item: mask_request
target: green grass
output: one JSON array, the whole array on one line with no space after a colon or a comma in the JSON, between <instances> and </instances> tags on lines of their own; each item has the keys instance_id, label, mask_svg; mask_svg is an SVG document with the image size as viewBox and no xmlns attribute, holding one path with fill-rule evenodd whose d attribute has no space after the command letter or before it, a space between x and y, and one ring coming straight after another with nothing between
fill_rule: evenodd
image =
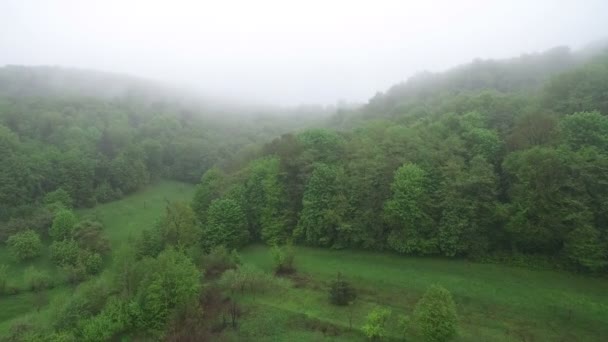
<instances>
[{"instance_id":1,"label":"green grass","mask_svg":"<svg viewBox=\"0 0 608 342\"><path fill-rule=\"evenodd\" d=\"M358 329L364 322L368 312L376 305L386 306L392 309L391 333L397 338L397 316L410 314L416 302L430 284L440 284L452 292L458 307L460 322L459 341L605 341L608 334L608 280L548 271L538 271L492 264L479 264L456 260L405 257L397 255L356 251L337 251L296 247L296 265L305 286L291 288L281 295L267 295L256 299L256 304L282 310L293 315L300 314L339 326L348 327L348 309L328 305L327 286L339 271L352 282L359 292L359 299L353 309L353 326ZM255 246L242 251L243 260L270 271L272 262L267 247Z\"/></svg>"},{"instance_id":2,"label":"green grass","mask_svg":"<svg viewBox=\"0 0 608 342\"><path fill-rule=\"evenodd\" d=\"M167 201L183 201L190 202L194 194L195 187L193 185L172 181L162 181L154 185L150 186L143 190L117 201L99 205L93 208L80 210L76 213L82 218L91 218L102 222L104 225L105 232L111 243L113 248L127 241L130 236L136 237L142 230L153 227L164 212Z\"/></svg>"},{"instance_id":3,"label":"green grass","mask_svg":"<svg viewBox=\"0 0 608 342\"><path fill-rule=\"evenodd\" d=\"M91 218L101 221L104 225L105 234L110 240L113 250L128 241L129 236L136 236L144 229L152 227L158 218L163 214L166 202L175 200L190 201L194 193L194 186L183 183L171 181L161 181L123 199L88 209L76 210L80 219ZM13 322L28 318L35 320L44 320L48 314L44 308L38 312L35 303L42 299L31 292L24 292L17 295L0 295L0 336L5 335ZM63 281L62 275L52 263L48 254L48 246L46 246L41 256L29 262L17 263L11 260L6 247L0 245L0 263L8 265L9 285L21 288L25 286L23 279L23 271L30 265L49 272L55 282ZM45 292L45 302L49 302L58 296L69 292L72 287L62 285Z\"/></svg>"}]
</instances>

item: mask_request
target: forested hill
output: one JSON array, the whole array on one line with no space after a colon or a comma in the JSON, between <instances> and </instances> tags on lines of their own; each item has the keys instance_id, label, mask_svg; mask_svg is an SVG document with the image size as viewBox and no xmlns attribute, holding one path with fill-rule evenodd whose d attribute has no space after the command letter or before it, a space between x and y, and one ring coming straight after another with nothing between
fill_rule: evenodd
<instances>
[{"instance_id":1,"label":"forested hill","mask_svg":"<svg viewBox=\"0 0 608 342\"><path fill-rule=\"evenodd\" d=\"M216 103L209 105L205 98L196 98L192 93L178 96L170 89L152 82L122 75L51 67L20 67L11 66L0 69L0 222L21 217L32 217L42 203L45 196L56 191L67 191L77 207L86 207L120 198L161 177L195 183L207 169L216 164L228 169L240 167L238 163L246 162L260 144L284 133L313 125L329 114L325 109L309 107L294 109L287 116L276 109L258 107L245 110Z\"/></svg>"},{"instance_id":2,"label":"forested hill","mask_svg":"<svg viewBox=\"0 0 608 342\"><path fill-rule=\"evenodd\" d=\"M608 47L608 42L599 42L581 50L573 51L566 47L557 47L541 53L527 54L510 59L488 60L477 59L469 63L437 73L427 72L420 73L399 84L393 86L384 93L377 93L362 110L347 115L343 113L334 117L334 127L353 128L358 122L353 117L365 120L384 118L395 119L410 115L423 116L438 112L445 112L456 101L461 101L458 105L465 106L464 99L468 94L471 98L482 93L519 95L523 97L541 90L552 77L583 65L605 52Z\"/></svg>"},{"instance_id":3,"label":"forested hill","mask_svg":"<svg viewBox=\"0 0 608 342\"><path fill-rule=\"evenodd\" d=\"M33 67L25 66L10 65L0 69L0 96L17 97L35 96L42 97L90 97L104 99L132 96L143 97L166 96L170 89L156 82L126 75L97 71L44 66Z\"/></svg>"},{"instance_id":4,"label":"forested hill","mask_svg":"<svg viewBox=\"0 0 608 342\"><path fill-rule=\"evenodd\" d=\"M445 73L409 81L374 99L360 111L341 112L331 120L331 125L343 130L319 129L284 135L266 144L255 160L237 172L215 167L204 174L192 207L205 231L205 245L223 244L236 247L251 241L260 240L270 244L287 241L313 246L386 250L411 255L465 256L485 260L558 266L590 272L606 272L608 260L608 54L599 54L580 62L565 49L556 49L540 55L499 62L480 62ZM243 222L228 226L215 224L234 217L244 217Z\"/></svg>"}]
</instances>

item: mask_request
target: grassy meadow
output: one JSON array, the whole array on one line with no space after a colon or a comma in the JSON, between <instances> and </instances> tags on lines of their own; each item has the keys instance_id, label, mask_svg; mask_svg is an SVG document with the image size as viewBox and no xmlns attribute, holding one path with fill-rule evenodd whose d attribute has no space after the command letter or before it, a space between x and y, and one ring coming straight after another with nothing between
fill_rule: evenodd
<instances>
[{"instance_id":1,"label":"grassy meadow","mask_svg":"<svg viewBox=\"0 0 608 342\"><path fill-rule=\"evenodd\" d=\"M296 274L288 278L293 284L280 291L241 298L242 314L237 332L227 329L216 337L223 341L364 341L360 330L368 312L378 305L392 309L389 331L391 338L396 340L402 335L398 322L401 317L411 313L416 302L430 284L440 284L453 293L459 315L459 341L605 341L608 336L608 281L604 279L579 276L571 274L436 258L417 258L381 253L296 247ZM177 200L190 201L195 187L183 183L163 181L121 200L77 211L81 218L91 217L102 222L114 248L153 225L162 213L166 202ZM51 314L41 302L47 303L58 297L69 295L71 288L62 284L39 295L28 292L0 297L0 336L5 335L12 322L25 318L43 320ZM331 306L328 301L328 286L339 271L357 289L358 297L351 308ZM271 273L273 263L267 246L255 245L246 248L240 252L243 262L253 264ZM26 264L7 263L15 285L20 286ZM50 263L47 252L32 263L56 276L55 267ZM7 250L0 246L0 260L8 260Z\"/></svg>"},{"instance_id":2,"label":"grassy meadow","mask_svg":"<svg viewBox=\"0 0 608 342\"><path fill-rule=\"evenodd\" d=\"M491 264L480 264L454 260L405 257L397 255L356 251L341 251L296 247L296 267L298 271L293 287L280 294L273 293L250 299L252 314L247 316L263 325L266 319L263 314L268 311L283 320L296 319L313 322L307 325L327 331L324 335L331 341L350 330L350 321L354 330L349 339L363 339L356 333L364 323L367 313L377 305L393 310L389 329L393 339L401 336L398 326L399 317L411 313L416 302L430 284L440 284L451 291L456 302L460 320L459 341L605 341L608 336L608 281L556 272L531 270ZM330 305L328 301L328 285L338 272L348 279L358 291L359 296L351 310ZM267 246L252 246L242 251L243 260L269 271L273 265ZM292 331L282 337L261 335L259 340L285 340ZM312 335L302 333L302 340L313 340ZM257 324L244 322L244 326Z\"/></svg>"}]
</instances>

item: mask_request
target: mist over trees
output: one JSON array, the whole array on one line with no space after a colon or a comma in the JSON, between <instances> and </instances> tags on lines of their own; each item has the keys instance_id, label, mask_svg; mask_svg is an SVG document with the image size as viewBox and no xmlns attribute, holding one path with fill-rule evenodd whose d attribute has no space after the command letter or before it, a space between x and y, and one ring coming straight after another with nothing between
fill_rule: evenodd
<instances>
[{"instance_id":1,"label":"mist over trees","mask_svg":"<svg viewBox=\"0 0 608 342\"><path fill-rule=\"evenodd\" d=\"M355 289L356 277L311 283L306 274L298 275L297 245L331 249L386 251L396 255L421 256L564 270L602 277L608 272L608 51L572 51L560 47L541 53L505 60L480 60L440 73L419 75L371 98L365 106L352 108L299 107L277 115L278 108L254 108L245 112L181 98L147 81L87 71L50 68L7 67L0 70L0 236L15 264L47 257L61 273L61 279L33 264L24 269L22 289L12 286L7 267L0 265L0 295L30 292L43 304L45 291L57 286L69 286L70 295L49 305L48 323L14 326L10 340L96 341L131 337L147 340L207 340L223 329L238 330L244 306L266 291L278 296L303 286L309 291L324 290L323 300L350 311L359 299L375 295L368 288ZM78 210L117 200L166 179L190 183L194 190L190 201L170 201L165 197L157 220L125 239L123 248L112 246L101 221L80 217ZM457 303L448 289L433 285L412 308L413 316L404 318L403 336L416 334L429 341L449 341L459 334ZM373 341L392 336L393 312L386 307L368 308L359 332ZM271 246L266 273L241 259L237 250L253 243ZM305 316L306 324L320 324Z\"/></svg>"}]
</instances>

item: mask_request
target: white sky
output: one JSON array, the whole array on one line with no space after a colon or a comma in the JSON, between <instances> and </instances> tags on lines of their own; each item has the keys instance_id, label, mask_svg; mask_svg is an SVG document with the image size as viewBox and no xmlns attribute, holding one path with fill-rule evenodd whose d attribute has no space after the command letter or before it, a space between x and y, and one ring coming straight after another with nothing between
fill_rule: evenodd
<instances>
[{"instance_id":1,"label":"white sky","mask_svg":"<svg viewBox=\"0 0 608 342\"><path fill-rule=\"evenodd\" d=\"M519 0L497 1L485 0L443 1L439 0L403 1L373 0L368 1L268 0L235 1L231 0L199 1L59 0L0 0L0 64L49 65L97 69L125 73L199 87L208 94L240 98L276 104L333 103L339 100L362 101L421 70L437 71L470 61L474 58L505 58L565 44L577 49L590 41L608 36L608 0Z\"/></svg>"}]
</instances>

